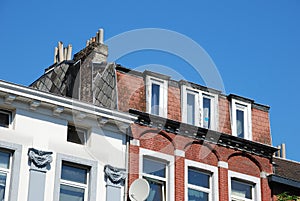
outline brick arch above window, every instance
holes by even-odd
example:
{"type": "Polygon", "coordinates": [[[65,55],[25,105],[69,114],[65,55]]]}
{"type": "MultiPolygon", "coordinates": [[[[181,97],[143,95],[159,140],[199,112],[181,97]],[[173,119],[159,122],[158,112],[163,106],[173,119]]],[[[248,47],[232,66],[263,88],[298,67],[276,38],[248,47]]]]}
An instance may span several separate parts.
{"type": "Polygon", "coordinates": [[[141,133],[139,138],[141,147],[149,149],[154,151],[158,151],[164,153],[173,155],[173,154],[175,150],[175,145],[172,136],[166,132],[162,131],[149,130],[142,133],[141,133]]]}
{"type": "Polygon", "coordinates": [[[228,159],[228,166],[229,170],[230,170],[253,176],[260,177],[260,173],[262,172],[262,166],[260,162],[250,155],[240,152],[239,153],[235,153],[229,156],[228,159]]]}
{"type": "Polygon", "coordinates": [[[187,159],[196,161],[212,165],[217,166],[218,162],[220,157],[218,152],[216,150],[211,144],[199,141],[195,141],[188,143],[185,147],[185,158],[187,159]]]}

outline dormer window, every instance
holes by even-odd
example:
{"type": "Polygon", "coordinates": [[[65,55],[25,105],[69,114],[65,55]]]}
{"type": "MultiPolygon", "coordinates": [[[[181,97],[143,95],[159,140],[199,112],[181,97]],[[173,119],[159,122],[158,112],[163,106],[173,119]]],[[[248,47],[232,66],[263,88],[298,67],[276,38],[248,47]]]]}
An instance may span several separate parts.
{"type": "Polygon", "coordinates": [[[234,99],[232,99],[231,107],[232,109],[232,131],[233,135],[238,137],[250,140],[252,140],[252,136],[251,113],[251,104],[249,103],[234,99]]]}
{"type": "Polygon", "coordinates": [[[215,130],[217,128],[216,123],[217,125],[216,117],[217,105],[217,100],[216,95],[206,92],[189,87],[183,85],[182,88],[182,121],[185,123],[206,128],[209,129],[215,130]]]}
{"type": "Polygon", "coordinates": [[[146,92],[147,112],[151,114],[161,116],[166,118],[167,116],[167,107],[168,87],[168,82],[165,80],[150,76],[146,76],[146,92]]]}

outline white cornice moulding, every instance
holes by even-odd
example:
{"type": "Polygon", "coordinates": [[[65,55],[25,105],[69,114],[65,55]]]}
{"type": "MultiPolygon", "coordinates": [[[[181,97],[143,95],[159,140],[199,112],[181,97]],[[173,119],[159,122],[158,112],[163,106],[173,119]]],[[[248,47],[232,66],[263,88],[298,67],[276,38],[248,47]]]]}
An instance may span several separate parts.
{"type": "Polygon", "coordinates": [[[24,99],[18,99],[20,100],[28,99],[30,101],[40,101],[41,103],[45,103],[50,104],[52,108],[55,107],[60,107],[65,109],[63,110],[70,110],[73,112],[80,112],[93,115],[100,116],[126,123],[130,124],[134,122],[138,118],[129,114],[100,107],[90,104],[81,102],[77,100],[65,97],[61,97],[54,94],[49,93],[41,91],[27,87],[10,83],[4,81],[0,81],[0,92],[7,93],[5,101],[9,102],[6,104],[10,104],[19,97],[21,97],[24,99]]]}

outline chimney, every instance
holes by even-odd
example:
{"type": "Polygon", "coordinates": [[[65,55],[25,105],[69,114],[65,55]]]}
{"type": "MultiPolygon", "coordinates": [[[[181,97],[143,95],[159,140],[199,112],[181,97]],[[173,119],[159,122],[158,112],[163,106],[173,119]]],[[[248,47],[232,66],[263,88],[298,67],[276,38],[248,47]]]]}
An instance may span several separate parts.
{"type": "Polygon", "coordinates": [[[103,44],[104,38],[104,31],[101,27],[101,30],[100,28],[96,34],[96,36],[91,38],[88,40],[87,39],[86,46],[87,46],[93,43],[102,44],[103,44]]]}
{"type": "Polygon", "coordinates": [[[275,151],[275,156],[286,159],[286,146],[283,142],[281,145],[277,146],[278,150],[279,149],[276,153],[275,151]]]}
{"type": "Polygon", "coordinates": [[[68,46],[64,48],[63,45],[64,44],[60,41],[59,40],[57,48],[56,46],[54,52],[54,63],[59,63],[66,60],[71,60],[72,54],[72,45],[69,44],[68,46]]]}

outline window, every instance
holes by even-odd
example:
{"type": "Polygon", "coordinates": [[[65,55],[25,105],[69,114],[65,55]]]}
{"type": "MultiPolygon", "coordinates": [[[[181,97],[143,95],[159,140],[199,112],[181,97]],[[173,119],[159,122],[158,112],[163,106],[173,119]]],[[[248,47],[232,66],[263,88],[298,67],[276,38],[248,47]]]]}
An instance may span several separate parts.
{"type": "Polygon", "coordinates": [[[4,151],[0,150],[0,200],[3,201],[7,201],[8,199],[8,195],[10,176],[10,171],[11,157],[11,153],[4,151]]]}
{"type": "Polygon", "coordinates": [[[233,200],[253,200],[253,188],[252,184],[244,183],[246,182],[239,181],[235,179],[232,179],[231,182],[231,196],[233,200]]]}
{"type": "Polygon", "coordinates": [[[183,122],[187,123],[192,125],[199,126],[209,129],[213,129],[213,130],[217,128],[217,120],[216,116],[217,106],[217,100],[216,96],[211,94],[194,89],[186,87],[187,86],[182,86],[182,116],[183,122]]]}
{"type": "Polygon", "coordinates": [[[217,201],[218,199],[218,168],[216,167],[205,164],[200,163],[195,161],[185,160],[185,164],[186,184],[186,199],[184,200],[191,201],[217,201]]]}
{"type": "Polygon", "coordinates": [[[261,200],[260,187],[260,178],[258,178],[251,176],[235,172],[230,171],[228,172],[229,178],[229,185],[230,199],[228,200],[237,201],[259,201],[261,200]]]}
{"type": "Polygon", "coordinates": [[[208,174],[192,168],[188,168],[188,200],[191,201],[195,200],[200,201],[207,201],[209,200],[210,188],[210,175],[208,174]]]}
{"type": "Polygon", "coordinates": [[[232,129],[233,135],[238,137],[250,140],[252,140],[251,117],[251,104],[242,102],[240,101],[232,99],[232,129]]]}
{"type": "Polygon", "coordinates": [[[154,115],[158,115],[163,117],[167,117],[167,106],[168,88],[168,84],[166,80],[163,80],[149,76],[147,76],[146,79],[146,90],[147,108],[147,112],[154,115]]]}
{"type": "Polygon", "coordinates": [[[152,159],[144,158],[143,161],[143,177],[148,181],[150,188],[150,192],[147,201],[162,201],[166,200],[166,164],[163,162],[156,161],[152,159]]]}
{"type": "Polygon", "coordinates": [[[161,201],[174,200],[174,156],[161,153],[141,148],[140,151],[140,168],[141,176],[148,181],[150,188],[150,192],[147,201],[161,201]]]}
{"type": "Polygon", "coordinates": [[[0,127],[2,127],[9,128],[11,121],[11,112],[3,110],[0,110],[0,127]]]}
{"type": "Polygon", "coordinates": [[[69,142],[75,143],[78,144],[84,145],[86,144],[87,132],[85,129],[74,127],[76,126],[68,125],[67,140],[69,142]]]}
{"type": "Polygon", "coordinates": [[[59,201],[87,201],[88,195],[88,168],[84,167],[74,164],[63,162],[62,164],[61,173],[59,201]]]}

